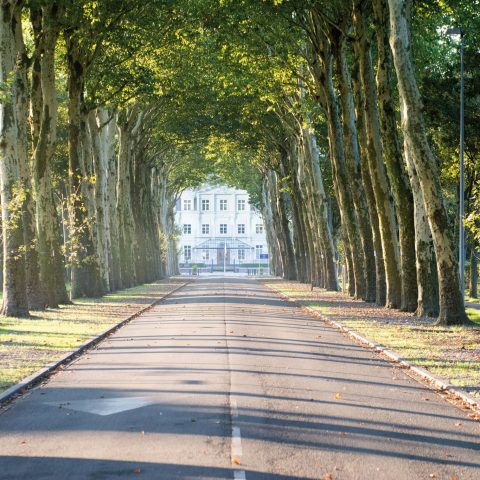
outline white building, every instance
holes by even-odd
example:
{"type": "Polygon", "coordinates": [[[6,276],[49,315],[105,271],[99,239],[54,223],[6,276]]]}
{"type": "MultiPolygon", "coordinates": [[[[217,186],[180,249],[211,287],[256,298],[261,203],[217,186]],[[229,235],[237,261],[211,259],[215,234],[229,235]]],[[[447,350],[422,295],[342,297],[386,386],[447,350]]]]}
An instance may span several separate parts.
{"type": "Polygon", "coordinates": [[[179,264],[184,265],[191,265],[195,264],[213,269],[223,269],[225,264],[229,270],[242,266],[268,264],[268,252],[263,220],[258,211],[249,204],[248,192],[221,185],[210,185],[206,184],[197,189],[186,190],[176,202],[176,222],[182,233],[179,245],[179,264]]]}

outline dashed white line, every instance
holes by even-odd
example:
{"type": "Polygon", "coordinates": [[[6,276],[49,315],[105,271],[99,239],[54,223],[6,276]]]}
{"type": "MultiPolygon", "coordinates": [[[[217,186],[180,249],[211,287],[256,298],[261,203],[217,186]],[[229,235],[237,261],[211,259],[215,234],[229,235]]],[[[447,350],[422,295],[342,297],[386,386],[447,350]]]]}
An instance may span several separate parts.
{"type": "MultiPolygon", "coordinates": [[[[246,480],[246,472],[240,469],[240,463],[243,452],[242,448],[241,433],[240,427],[237,426],[239,414],[238,411],[238,405],[236,400],[233,396],[232,387],[232,374],[230,352],[229,348],[226,324],[227,321],[226,316],[226,304],[224,301],[224,315],[225,331],[227,352],[228,364],[230,376],[230,383],[229,400],[230,414],[232,422],[231,447],[231,462],[234,469],[233,474],[234,480],[246,480]]],[[[225,289],[225,283],[224,285],[224,291],[225,289]]]]}
{"type": "Polygon", "coordinates": [[[240,428],[233,425],[232,430],[232,444],[231,448],[232,452],[232,457],[234,457],[238,459],[242,456],[242,450],[241,435],[240,428]]]}
{"type": "MultiPolygon", "coordinates": [[[[231,407],[231,414],[232,418],[238,418],[238,407],[237,402],[235,399],[231,399],[230,405],[231,407]]],[[[231,393],[230,391],[230,395],[231,397],[231,393]]]]}

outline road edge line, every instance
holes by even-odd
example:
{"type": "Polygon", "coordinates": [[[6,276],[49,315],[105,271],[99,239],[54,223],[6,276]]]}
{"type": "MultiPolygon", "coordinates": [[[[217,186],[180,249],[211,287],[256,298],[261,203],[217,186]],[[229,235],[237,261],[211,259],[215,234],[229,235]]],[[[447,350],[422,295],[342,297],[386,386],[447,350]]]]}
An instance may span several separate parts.
{"type": "MultiPolygon", "coordinates": [[[[268,285],[261,283],[282,298],[287,301],[294,304],[301,309],[329,324],[338,330],[343,332],[363,346],[366,346],[378,353],[383,354],[391,363],[398,364],[411,371],[427,382],[419,382],[430,387],[434,386],[438,391],[450,393],[455,400],[461,400],[467,404],[470,409],[477,413],[480,413],[480,402],[470,395],[457,389],[447,381],[441,378],[436,376],[424,368],[417,366],[390,350],[377,343],[371,341],[342,324],[331,319],[311,307],[304,305],[290,298],[281,292],[268,285]]],[[[414,380],[419,381],[415,375],[414,380]]]]}
{"type": "Polygon", "coordinates": [[[169,296],[176,292],[190,283],[190,281],[186,281],[163,296],[147,306],[142,308],[133,314],[127,317],[98,335],[79,345],[59,359],[49,364],[18,382],[7,389],[0,394],[0,408],[2,408],[24,395],[33,388],[43,381],[47,379],[58,369],[66,366],[70,364],[82,355],[88,350],[94,347],[115,332],[164,300],[169,296]]]}

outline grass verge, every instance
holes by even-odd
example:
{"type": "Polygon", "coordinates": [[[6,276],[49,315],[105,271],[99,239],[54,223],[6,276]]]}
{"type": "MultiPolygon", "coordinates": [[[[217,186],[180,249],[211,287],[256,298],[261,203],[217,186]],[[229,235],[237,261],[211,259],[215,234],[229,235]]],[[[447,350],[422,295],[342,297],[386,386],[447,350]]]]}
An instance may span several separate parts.
{"type": "Polygon", "coordinates": [[[24,319],[4,317],[0,319],[0,391],[4,390],[72,350],[77,346],[96,336],[145,307],[158,300],[184,282],[171,279],[115,292],[100,298],[76,299],[73,304],[43,311],[32,312],[32,318],[24,319]]]}
{"type": "Polygon", "coordinates": [[[311,291],[309,285],[279,280],[269,280],[264,283],[302,305],[309,306],[325,316],[346,326],[372,341],[394,351],[412,363],[428,370],[438,376],[449,380],[451,384],[462,389],[473,396],[480,398],[480,309],[467,308],[468,317],[478,326],[441,327],[433,325],[434,320],[417,317],[411,314],[374,306],[361,301],[353,300],[346,295],[338,292],[328,292],[318,289],[311,291]]]}

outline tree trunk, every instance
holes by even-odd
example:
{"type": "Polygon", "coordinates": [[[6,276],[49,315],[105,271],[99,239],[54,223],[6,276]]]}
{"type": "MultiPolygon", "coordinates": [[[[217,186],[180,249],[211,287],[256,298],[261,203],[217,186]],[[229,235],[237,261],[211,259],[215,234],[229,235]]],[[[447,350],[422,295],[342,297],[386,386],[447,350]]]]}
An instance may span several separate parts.
{"type": "Polygon", "coordinates": [[[369,43],[367,37],[366,25],[364,13],[356,0],[354,7],[353,16],[356,40],[354,44],[355,55],[358,60],[360,85],[363,91],[363,101],[364,123],[367,140],[367,157],[377,209],[385,267],[387,291],[386,306],[390,308],[399,308],[401,304],[401,283],[398,241],[394,214],[390,199],[390,195],[383,158],[379,119],[377,107],[377,96],[369,43]]]}
{"type": "Polygon", "coordinates": [[[69,182],[70,186],[69,203],[69,241],[71,261],[71,299],[84,296],[91,297],[102,293],[98,265],[98,260],[95,251],[91,220],[87,215],[90,199],[85,198],[85,182],[91,180],[84,177],[85,162],[84,158],[86,133],[85,114],[82,110],[85,68],[80,48],[76,43],[76,37],[65,32],[67,50],[68,88],[69,101],[68,106],[69,170],[69,182]]]}
{"type": "Polygon", "coordinates": [[[93,163],[95,178],[94,192],[95,198],[95,210],[96,246],[99,262],[99,269],[102,291],[106,292],[111,291],[110,282],[110,258],[109,253],[111,248],[110,241],[110,226],[109,211],[107,202],[108,192],[107,188],[108,182],[108,152],[109,148],[108,141],[108,112],[104,110],[98,109],[89,112],[88,117],[89,129],[92,143],[93,163]]]}
{"type": "Polygon", "coordinates": [[[283,278],[290,280],[296,280],[296,270],[294,253],[288,226],[288,221],[285,210],[285,202],[279,188],[277,174],[270,170],[267,177],[268,181],[268,189],[270,202],[275,228],[280,254],[282,264],[283,278]]]}
{"type": "MultiPolygon", "coordinates": [[[[319,286],[320,279],[317,258],[320,254],[318,250],[318,234],[314,210],[310,190],[309,182],[306,178],[305,172],[306,162],[301,136],[293,136],[291,143],[290,141],[289,151],[286,156],[290,160],[289,165],[285,165],[285,170],[290,172],[291,184],[295,184],[294,190],[296,195],[292,197],[292,201],[297,203],[295,209],[292,205],[292,211],[298,210],[299,219],[304,235],[303,240],[304,242],[306,266],[308,274],[307,281],[313,286],[319,286]]],[[[285,172],[281,172],[282,177],[286,177],[285,172]]],[[[297,279],[298,277],[298,265],[297,267],[297,279]]]]}
{"type": "Polygon", "coordinates": [[[59,244],[58,220],[52,193],[52,185],[51,166],[56,140],[57,116],[55,77],[55,48],[59,34],[57,20],[59,12],[54,6],[45,7],[40,11],[32,10],[31,16],[36,34],[36,44],[37,54],[33,65],[31,91],[32,134],[33,142],[33,175],[36,200],[35,204],[39,262],[41,283],[45,294],[45,305],[50,308],[57,308],[59,303],[69,302],[65,284],[65,277],[63,256],[59,244]]]}
{"type": "Polygon", "coordinates": [[[309,255],[305,229],[307,228],[304,224],[301,209],[302,202],[297,180],[296,175],[290,175],[290,184],[292,203],[293,238],[294,248],[297,270],[297,279],[302,283],[310,283],[310,276],[309,255]]]}
{"type": "Polygon", "coordinates": [[[303,130],[306,163],[309,179],[310,179],[311,201],[313,209],[314,221],[318,230],[318,236],[321,243],[321,250],[320,255],[325,275],[323,287],[330,291],[338,291],[338,283],[335,264],[335,252],[332,233],[329,223],[328,214],[328,204],[323,182],[322,174],[320,168],[320,156],[314,132],[303,130]]]}
{"type": "Polygon", "coordinates": [[[470,281],[469,296],[472,298],[478,298],[478,257],[479,253],[476,249],[476,243],[473,239],[471,248],[470,265],[470,281]]]}
{"type": "Polygon", "coordinates": [[[405,141],[404,153],[413,194],[414,202],[415,249],[416,261],[417,295],[417,308],[415,314],[421,317],[436,317],[439,312],[439,297],[438,278],[436,270],[436,264],[435,255],[431,232],[424,206],[423,196],[419,180],[417,175],[408,150],[408,146],[405,141]]]}
{"type": "Polygon", "coordinates": [[[271,273],[276,276],[283,277],[283,271],[280,256],[280,251],[278,245],[278,238],[277,238],[274,224],[274,220],[269,197],[268,187],[266,178],[264,178],[262,184],[262,195],[264,216],[267,239],[269,247],[269,253],[271,273]]]}
{"type": "Polygon", "coordinates": [[[7,316],[22,317],[29,315],[27,295],[26,291],[23,216],[23,190],[20,177],[18,143],[19,127],[17,122],[21,121],[16,108],[16,90],[17,86],[15,81],[17,53],[15,33],[16,23],[20,20],[21,4],[16,2],[8,1],[3,3],[0,13],[0,83],[9,89],[3,93],[3,97],[0,107],[0,176],[3,243],[3,299],[2,314],[7,316]]]}
{"type": "Polygon", "coordinates": [[[358,63],[354,63],[352,74],[357,131],[361,155],[360,156],[360,166],[362,181],[367,201],[374,250],[372,254],[374,260],[375,276],[376,281],[375,286],[375,303],[380,306],[384,306],[386,302],[386,289],[385,266],[382,247],[378,216],[375,197],[373,191],[371,178],[367,160],[367,142],[366,133],[364,125],[363,104],[363,95],[358,74],[358,63]]]}
{"type": "Polygon", "coordinates": [[[377,73],[378,105],[379,111],[383,154],[395,204],[399,230],[401,281],[402,294],[401,299],[401,311],[415,311],[417,307],[417,283],[415,263],[415,241],[413,197],[404,166],[400,141],[397,129],[391,82],[392,61],[388,40],[388,9],[387,0],[374,0],[373,5],[377,43],[377,73]]]}
{"type": "Polygon", "coordinates": [[[350,73],[347,61],[345,39],[342,35],[338,40],[335,50],[338,75],[338,79],[342,109],[343,130],[346,162],[349,174],[351,188],[357,219],[364,258],[366,278],[365,300],[373,303],[376,299],[376,274],[374,248],[372,232],[370,225],[369,212],[365,190],[362,181],[360,156],[357,131],[355,120],[355,112],[350,73]]]}
{"type": "Polygon", "coordinates": [[[108,170],[107,179],[107,203],[109,223],[110,239],[109,266],[109,284],[112,291],[120,289],[122,284],[120,262],[119,229],[119,221],[117,207],[117,185],[118,181],[117,166],[117,158],[114,146],[115,136],[117,128],[115,115],[107,126],[107,143],[108,147],[107,154],[107,166],[108,170]]]}
{"type": "Polygon", "coordinates": [[[126,111],[120,112],[117,119],[119,138],[118,167],[117,180],[117,206],[119,241],[119,255],[122,284],[122,288],[130,287],[136,284],[137,278],[135,267],[135,256],[137,249],[135,242],[135,228],[133,214],[131,192],[131,165],[132,159],[131,152],[133,137],[133,131],[139,129],[142,113],[137,114],[137,110],[135,106],[126,111]]]}
{"type": "Polygon", "coordinates": [[[330,151],[329,153],[333,169],[333,178],[341,217],[347,236],[353,269],[353,273],[350,277],[350,288],[354,287],[354,298],[365,298],[366,280],[364,258],[360,241],[359,229],[354,206],[346,163],[338,100],[333,84],[333,61],[331,49],[324,38],[319,53],[319,62],[312,66],[312,73],[315,79],[318,90],[320,101],[324,109],[327,120],[330,151]]]}
{"type": "Polygon", "coordinates": [[[463,323],[466,319],[463,297],[463,292],[460,291],[457,261],[446,210],[443,201],[436,159],[430,147],[423,117],[423,106],[417,85],[410,52],[409,25],[407,18],[408,1],[403,0],[388,0],[390,9],[390,41],[397,77],[401,109],[402,130],[422,191],[425,209],[432,234],[436,254],[439,283],[440,311],[437,324],[451,325],[463,323]]]}
{"type": "Polygon", "coordinates": [[[26,276],[26,288],[29,310],[44,310],[46,303],[44,289],[40,280],[34,211],[34,205],[30,166],[28,156],[28,140],[27,136],[28,114],[28,106],[29,102],[27,73],[29,62],[23,37],[21,17],[21,10],[16,11],[15,32],[17,56],[16,67],[16,83],[15,88],[18,131],[17,142],[18,163],[24,203],[22,208],[23,212],[24,243],[26,276]]]}

